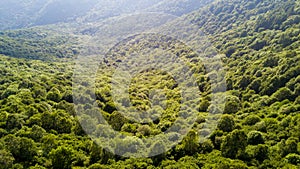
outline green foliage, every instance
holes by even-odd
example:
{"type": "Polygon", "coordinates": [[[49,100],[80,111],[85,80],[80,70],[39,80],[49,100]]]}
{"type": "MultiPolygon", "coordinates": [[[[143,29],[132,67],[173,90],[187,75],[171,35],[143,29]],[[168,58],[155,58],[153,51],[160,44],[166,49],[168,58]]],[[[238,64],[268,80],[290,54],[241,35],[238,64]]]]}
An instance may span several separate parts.
{"type": "Polygon", "coordinates": [[[247,146],[246,151],[246,152],[248,155],[250,159],[255,159],[261,162],[268,158],[268,152],[269,154],[268,147],[266,145],[260,144],[259,145],[253,146],[247,146]]]}
{"type": "Polygon", "coordinates": [[[296,154],[289,154],[286,156],[286,160],[290,163],[295,165],[299,165],[300,163],[300,155],[296,154]]]}
{"type": "Polygon", "coordinates": [[[285,87],[283,88],[281,88],[274,93],[271,97],[274,98],[275,101],[282,101],[286,99],[292,100],[293,92],[289,89],[285,87]]]}
{"type": "Polygon", "coordinates": [[[224,113],[229,114],[233,114],[237,113],[240,109],[241,107],[239,98],[235,96],[230,96],[232,97],[227,98],[227,100],[225,104],[224,113]]]}
{"type": "Polygon", "coordinates": [[[118,131],[120,131],[123,125],[125,124],[126,120],[122,114],[116,111],[115,112],[111,114],[109,122],[113,128],[114,129],[118,131]]]}
{"type": "Polygon", "coordinates": [[[210,104],[210,102],[209,101],[205,99],[206,100],[203,100],[200,102],[199,109],[200,112],[206,112],[210,104]]]}
{"type": "Polygon", "coordinates": [[[243,156],[244,155],[244,151],[247,145],[247,137],[244,131],[238,130],[234,130],[233,132],[228,134],[224,139],[221,146],[222,155],[225,157],[232,158],[239,158],[243,156]]]}
{"type": "Polygon", "coordinates": [[[59,133],[70,133],[73,123],[71,120],[69,115],[68,115],[63,111],[57,111],[59,112],[50,113],[46,112],[41,115],[41,121],[42,125],[41,126],[45,129],[49,131],[50,130],[55,130],[59,133]]]}
{"type": "Polygon", "coordinates": [[[11,153],[4,149],[0,150],[0,169],[7,169],[11,168],[13,164],[15,159],[14,158],[11,153]]]}
{"type": "Polygon", "coordinates": [[[6,144],[7,148],[12,154],[16,161],[20,162],[31,161],[37,153],[36,150],[37,150],[35,142],[31,139],[24,137],[17,137],[13,135],[8,135],[4,137],[4,140],[6,144]]]}
{"type": "Polygon", "coordinates": [[[182,142],[183,150],[185,155],[191,155],[195,154],[198,150],[199,146],[199,139],[197,133],[194,131],[190,131],[187,135],[182,142]]]}
{"type": "Polygon", "coordinates": [[[56,33],[58,32],[43,29],[35,28],[31,28],[33,29],[26,30],[8,31],[4,31],[0,32],[1,35],[0,40],[0,54],[2,54],[18,58],[34,59],[45,60],[55,60],[58,58],[69,58],[78,55],[79,49],[76,42],[80,39],[77,37],[56,33]]]}
{"type": "Polygon", "coordinates": [[[280,150],[280,154],[283,158],[284,157],[289,154],[292,153],[298,153],[297,148],[298,138],[294,138],[292,137],[286,140],[281,140],[280,144],[279,142],[278,145],[280,150]]]}
{"type": "Polygon", "coordinates": [[[151,127],[150,129],[149,125],[144,125],[140,126],[137,130],[137,132],[143,136],[149,136],[151,133],[151,127]]]}
{"type": "Polygon", "coordinates": [[[47,94],[46,98],[49,100],[56,101],[54,102],[59,102],[62,98],[60,91],[54,87],[54,88],[51,89],[47,94]]]}
{"type": "Polygon", "coordinates": [[[264,143],[264,139],[262,133],[257,131],[252,131],[248,133],[248,139],[247,137],[248,144],[253,145],[263,144],[264,143]]]}
{"type": "Polygon", "coordinates": [[[254,125],[262,120],[261,119],[261,118],[256,115],[250,115],[246,117],[243,123],[247,125],[254,125]]]}
{"type": "Polygon", "coordinates": [[[52,166],[53,168],[64,169],[68,169],[72,168],[72,166],[73,152],[71,148],[62,146],[60,146],[57,148],[52,150],[49,154],[49,156],[52,162],[52,166]]]}
{"type": "MultiPolygon", "coordinates": [[[[215,63],[209,63],[205,67],[195,59],[196,54],[181,43],[168,40],[154,35],[133,37],[129,43],[122,42],[105,57],[107,64],[100,68],[95,79],[95,93],[90,89],[86,89],[87,82],[82,80],[80,90],[82,90],[81,101],[91,100],[94,93],[96,101],[91,104],[74,105],[73,99],[72,84],[74,65],[73,57],[78,55],[78,50],[84,48],[77,43],[91,35],[81,35],[94,30],[87,24],[82,32],[80,27],[71,29],[73,35],[62,34],[58,31],[51,31],[42,27],[18,30],[0,31],[0,53],[16,58],[0,55],[0,168],[162,168],[232,168],[299,168],[300,106],[299,27],[299,2],[292,0],[274,2],[270,0],[259,1],[234,0],[229,2],[219,1],[183,17],[187,21],[199,26],[199,31],[207,34],[212,45],[216,47],[219,53],[227,55],[222,59],[226,70],[227,94],[223,112],[222,106],[213,105],[211,95],[213,86],[209,82],[208,77],[216,76],[216,72],[208,72],[209,66],[216,66],[215,63]],[[142,119],[151,119],[149,123],[127,119],[135,111],[121,112],[112,97],[110,85],[114,67],[132,52],[148,47],[150,51],[161,47],[165,50],[176,54],[184,59],[195,73],[197,81],[201,95],[200,102],[192,101],[185,106],[193,106],[198,108],[196,123],[184,139],[176,146],[169,151],[162,154],[157,153],[166,150],[166,143],[158,138],[147,155],[159,154],[150,158],[134,159],[117,156],[96,144],[86,135],[93,132],[97,136],[113,137],[104,122],[105,119],[115,130],[133,138],[145,138],[160,134],[168,130],[178,120],[170,140],[175,140],[185,131],[183,118],[178,119],[178,116],[188,117],[190,110],[182,105],[181,89],[171,75],[159,70],[145,70],[132,79],[129,89],[129,100],[123,96],[117,97],[125,107],[132,103],[132,108],[139,110],[138,116],[142,119]],[[210,127],[219,119],[215,131],[210,131],[210,127]],[[202,142],[201,134],[210,137],[202,142]],[[22,58],[45,60],[43,61],[20,59],[22,58]],[[152,95],[157,96],[156,100],[151,98],[152,95]]],[[[119,150],[118,154],[135,153],[137,150],[132,142],[143,145],[140,141],[129,138],[120,138],[111,144],[118,146],[119,150]]],[[[62,24],[58,29],[69,31],[69,25],[62,24]]],[[[196,37],[188,37],[192,45],[196,37]]],[[[176,4],[176,10],[182,6],[176,4]]],[[[166,8],[168,12],[175,12],[166,8]]]]}
{"type": "Polygon", "coordinates": [[[235,123],[234,118],[232,115],[223,115],[220,120],[217,127],[219,127],[217,128],[223,131],[228,132],[229,132],[233,131],[235,127],[235,123]]]}

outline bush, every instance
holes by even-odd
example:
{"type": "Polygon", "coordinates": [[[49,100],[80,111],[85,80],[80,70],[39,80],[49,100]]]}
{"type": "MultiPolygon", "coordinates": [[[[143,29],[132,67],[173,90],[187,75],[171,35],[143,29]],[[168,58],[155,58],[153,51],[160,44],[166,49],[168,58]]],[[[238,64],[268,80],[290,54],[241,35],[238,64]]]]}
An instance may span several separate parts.
{"type": "Polygon", "coordinates": [[[144,125],[140,126],[137,130],[137,132],[144,136],[149,136],[151,133],[151,127],[150,129],[149,125],[144,125]]]}
{"type": "Polygon", "coordinates": [[[46,98],[49,100],[56,102],[59,102],[62,98],[62,96],[59,90],[55,88],[52,88],[47,94],[46,98]]]}
{"type": "Polygon", "coordinates": [[[10,152],[9,152],[5,150],[0,150],[0,169],[7,169],[11,168],[15,159],[10,152]]]}
{"type": "Polygon", "coordinates": [[[229,114],[233,114],[237,113],[240,109],[241,108],[241,104],[239,98],[235,96],[231,96],[227,98],[226,99],[225,107],[224,109],[224,113],[229,114]]]}
{"type": "Polygon", "coordinates": [[[255,145],[262,144],[264,143],[264,139],[261,133],[262,132],[256,131],[252,131],[248,133],[247,140],[248,144],[255,145]]]}
{"type": "Polygon", "coordinates": [[[211,103],[207,100],[202,100],[199,105],[199,111],[202,112],[206,112],[210,104],[211,103]]]}
{"type": "Polygon", "coordinates": [[[243,156],[244,155],[244,151],[247,145],[247,137],[244,131],[238,130],[234,130],[233,132],[227,135],[221,145],[221,151],[223,156],[229,158],[238,158],[243,156]]]}
{"type": "Polygon", "coordinates": [[[270,97],[276,101],[282,101],[286,99],[292,100],[293,94],[293,93],[289,88],[285,87],[279,89],[270,97]]]}
{"type": "Polygon", "coordinates": [[[251,159],[253,158],[257,159],[255,160],[263,161],[268,158],[268,147],[265,145],[260,144],[256,146],[247,146],[246,152],[251,159]]]}
{"type": "Polygon", "coordinates": [[[256,115],[250,115],[246,117],[243,123],[243,124],[248,125],[254,125],[259,122],[261,121],[260,117],[256,115]]]}
{"type": "Polygon", "coordinates": [[[234,117],[231,115],[223,115],[220,120],[217,126],[218,128],[219,129],[223,131],[228,132],[232,131],[234,129],[235,125],[234,117]]]}
{"type": "Polygon", "coordinates": [[[213,151],[214,147],[214,146],[211,140],[207,140],[205,141],[201,143],[200,142],[200,146],[199,149],[201,153],[209,153],[213,151]]]}
{"type": "Polygon", "coordinates": [[[286,157],[286,159],[288,162],[289,163],[296,165],[300,165],[300,155],[293,153],[292,154],[288,154],[286,157]]]}
{"type": "Polygon", "coordinates": [[[71,148],[63,146],[61,146],[56,149],[53,149],[50,153],[49,155],[52,162],[52,164],[53,168],[66,169],[71,169],[72,167],[73,150],[71,148]]]}

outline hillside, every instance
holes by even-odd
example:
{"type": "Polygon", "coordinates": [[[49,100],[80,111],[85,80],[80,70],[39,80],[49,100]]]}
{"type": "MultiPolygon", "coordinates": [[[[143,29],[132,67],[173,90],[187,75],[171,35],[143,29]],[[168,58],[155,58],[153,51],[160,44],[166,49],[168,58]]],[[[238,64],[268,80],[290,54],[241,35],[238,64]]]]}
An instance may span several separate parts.
{"type": "Polygon", "coordinates": [[[42,0],[38,1],[32,0],[28,0],[24,1],[20,0],[2,0],[0,3],[0,12],[1,16],[0,21],[0,30],[16,29],[32,27],[33,26],[45,25],[61,23],[68,23],[76,21],[84,22],[84,23],[97,21],[109,18],[109,17],[132,13],[145,11],[158,12],[163,12],[181,16],[179,15],[185,14],[197,9],[202,6],[212,1],[182,0],[171,1],[163,0],[165,1],[153,0],[141,0],[137,1],[133,0],[83,0],[42,0]]]}
{"type": "MultiPolygon", "coordinates": [[[[79,22],[52,17],[64,23],[47,25],[48,21],[37,27],[0,31],[0,169],[13,168],[93,168],[193,168],[216,169],[262,169],[269,168],[298,169],[300,165],[300,28],[300,2],[295,0],[260,0],[204,1],[200,5],[189,0],[171,1],[151,1],[122,9],[118,8],[122,3],[115,5],[109,1],[115,9],[104,5],[104,1],[99,0],[98,4],[80,8],[84,14],[72,15],[63,15],[78,18],[79,22]],[[137,11],[147,11],[143,14],[129,15],[137,11]],[[158,15],[158,11],[168,13],[158,15]],[[151,31],[144,31],[150,27],[151,31]]],[[[87,4],[97,1],[81,1],[87,4]]]]}
{"type": "Polygon", "coordinates": [[[70,33],[60,32],[55,31],[50,29],[49,30],[45,29],[37,28],[32,28],[30,29],[24,29],[9,31],[4,31],[0,32],[1,36],[0,37],[0,53],[9,56],[19,58],[35,59],[42,60],[54,60],[58,58],[70,58],[74,57],[79,53],[80,49],[80,44],[81,38],[70,33]]]}

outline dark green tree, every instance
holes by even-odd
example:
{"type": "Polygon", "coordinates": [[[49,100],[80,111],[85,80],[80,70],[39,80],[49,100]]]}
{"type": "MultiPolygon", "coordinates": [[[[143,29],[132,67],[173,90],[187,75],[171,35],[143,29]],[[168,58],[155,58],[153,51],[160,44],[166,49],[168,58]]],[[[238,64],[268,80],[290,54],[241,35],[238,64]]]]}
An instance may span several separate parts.
{"type": "Polygon", "coordinates": [[[247,137],[244,131],[238,130],[234,130],[233,132],[228,134],[224,139],[224,140],[221,145],[221,151],[223,156],[225,157],[234,159],[235,158],[239,158],[243,156],[244,154],[245,149],[247,145],[247,137]]]}
{"type": "Polygon", "coordinates": [[[231,115],[223,115],[218,123],[217,128],[218,126],[218,130],[219,129],[226,132],[230,132],[234,129],[235,125],[234,117],[231,115]]]}
{"type": "Polygon", "coordinates": [[[73,158],[74,154],[73,153],[73,149],[67,146],[60,146],[55,149],[52,150],[49,154],[49,156],[52,162],[52,167],[56,169],[71,169],[72,167],[73,158]]]}
{"type": "Polygon", "coordinates": [[[262,133],[258,131],[252,131],[248,133],[248,139],[247,137],[248,144],[255,145],[262,144],[264,143],[264,139],[262,133]]]}
{"type": "Polygon", "coordinates": [[[10,169],[12,166],[15,160],[11,153],[4,149],[0,150],[0,169],[10,169]]]}

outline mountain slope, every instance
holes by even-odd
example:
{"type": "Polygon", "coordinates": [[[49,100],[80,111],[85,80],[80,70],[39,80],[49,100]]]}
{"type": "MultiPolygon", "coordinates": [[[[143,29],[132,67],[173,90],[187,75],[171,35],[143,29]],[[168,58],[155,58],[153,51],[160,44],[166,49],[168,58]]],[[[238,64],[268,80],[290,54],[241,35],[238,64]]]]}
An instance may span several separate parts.
{"type": "MultiPolygon", "coordinates": [[[[78,80],[78,86],[74,86],[73,77],[85,70],[75,71],[75,62],[86,62],[93,57],[83,57],[79,60],[73,60],[76,52],[72,54],[72,49],[83,51],[89,44],[81,41],[94,38],[101,41],[101,35],[114,38],[109,30],[123,24],[115,21],[125,21],[119,18],[88,25],[79,25],[86,22],[50,25],[44,27],[1,32],[2,45],[7,45],[1,52],[15,51],[14,58],[0,55],[0,157],[0,166],[7,168],[28,167],[45,168],[188,168],[218,169],[222,168],[245,169],[279,168],[292,169],[299,168],[300,154],[299,145],[300,131],[300,48],[299,1],[255,0],[257,1],[240,0],[214,2],[175,21],[183,20],[195,24],[208,40],[213,49],[207,49],[205,53],[209,56],[220,54],[224,63],[227,90],[225,100],[224,113],[211,103],[213,86],[211,81],[217,72],[208,72],[200,61],[195,58],[196,53],[186,44],[198,41],[193,35],[186,35],[190,42],[184,43],[167,36],[158,34],[140,34],[123,39],[106,53],[106,58],[93,79],[94,87],[88,88],[90,82],[86,76],[78,80]],[[129,63],[146,63],[146,59],[142,60],[133,54],[137,51],[150,57],[166,56],[161,50],[174,53],[185,61],[193,70],[199,90],[193,91],[202,95],[199,102],[193,101],[187,104],[197,107],[196,113],[190,109],[180,109],[180,87],[171,75],[165,71],[147,69],[134,76],[128,89],[129,101],[138,110],[151,110],[152,114],[143,113],[138,114],[140,118],[145,117],[150,121],[138,122],[128,118],[134,110],[125,115],[118,111],[111,91],[112,85],[117,83],[112,77],[117,66],[129,59],[129,63]],[[120,139],[109,143],[113,146],[118,145],[121,151],[112,151],[98,146],[86,133],[91,133],[111,137],[104,120],[117,131],[133,139],[138,138],[145,139],[156,136],[174,126],[167,140],[160,139],[154,140],[156,146],[150,147],[153,151],[166,149],[169,140],[177,140],[179,135],[184,132],[186,117],[190,113],[197,114],[192,129],[180,143],[165,153],[149,158],[127,158],[119,156],[127,153],[128,148],[134,153],[130,139],[120,139]],[[63,59],[41,61],[24,59],[30,54],[42,58],[72,56],[68,61],[61,63],[63,59]],[[210,131],[206,124],[214,118],[221,118],[216,125],[216,130],[210,131]],[[83,103],[93,100],[92,104],[76,104],[74,98],[79,98],[83,103]],[[151,102],[166,98],[166,101],[151,107],[151,102]],[[87,28],[95,29],[94,33],[88,32],[82,33],[87,28]],[[85,132],[79,123],[90,126],[85,132]],[[56,52],[70,51],[65,55],[56,55],[56,52]],[[150,89],[154,89],[158,97],[155,99],[150,89]],[[208,137],[201,141],[198,135],[208,137]],[[38,50],[47,49],[44,53],[38,50]],[[180,122],[173,125],[176,119],[180,122]],[[209,116],[209,112],[217,113],[209,116]],[[84,113],[78,115],[78,110],[84,113]]],[[[182,24],[173,22],[165,27],[172,28],[182,24]]],[[[125,96],[121,95],[116,99],[129,103],[125,96]]],[[[160,64],[167,67],[166,58],[162,57],[160,64]]],[[[142,19],[141,27],[151,24],[142,19]]],[[[210,66],[219,67],[217,63],[211,61],[210,66]]],[[[132,24],[121,29],[128,30],[132,24]]],[[[133,30],[140,30],[137,25],[133,30]]],[[[145,149],[150,149],[145,144],[145,149]]],[[[92,64],[98,60],[92,60],[92,64]]]]}
{"type": "Polygon", "coordinates": [[[138,1],[130,0],[82,0],[43,0],[39,1],[35,0],[28,0],[24,1],[18,0],[2,0],[0,3],[1,8],[0,9],[0,30],[23,28],[41,25],[53,24],[63,22],[72,22],[76,21],[87,22],[93,22],[102,20],[114,16],[131,13],[145,11],[145,10],[150,11],[172,13],[170,14],[180,15],[188,13],[210,2],[205,0],[201,1],[191,0],[188,1],[184,0],[177,1],[142,0],[138,1]]]}

